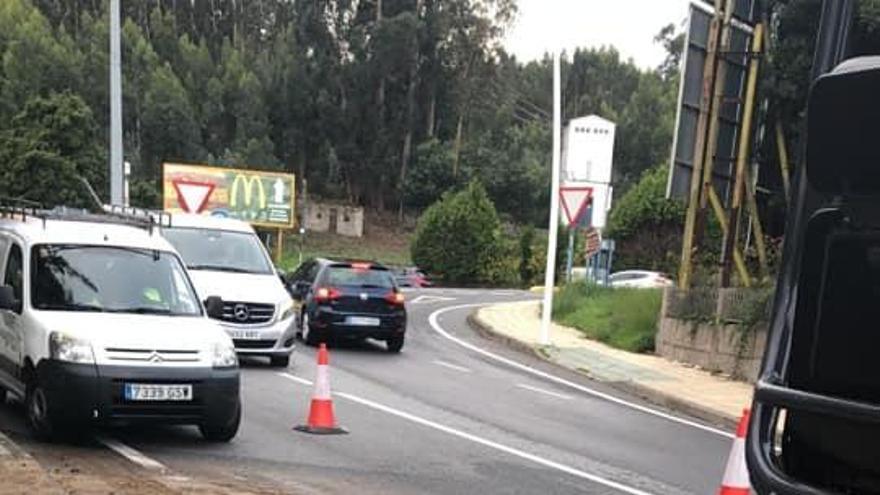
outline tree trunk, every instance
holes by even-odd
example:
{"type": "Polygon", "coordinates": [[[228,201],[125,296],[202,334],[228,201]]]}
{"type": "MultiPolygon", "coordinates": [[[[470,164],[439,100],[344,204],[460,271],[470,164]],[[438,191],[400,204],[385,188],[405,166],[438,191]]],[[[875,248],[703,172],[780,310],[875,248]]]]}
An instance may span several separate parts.
{"type": "Polygon", "coordinates": [[[453,177],[457,178],[458,174],[459,162],[461,149],[462,145],[463,125],[464,117],[463,113],[459,113],[456,131],[456,139],[455,137],[453,156],[454,154],[453,163],[453,177]]]}
{"type": "MultiPolygon", "coordinates": [[[[408,165],[411,158],[415,108],[415,96],[418,79],[418,73],[420,58],[418,43],[415,43],[415,48],[412,61],[409,72],[409,80],[407,92],[407,102],[406,129],[401,157],[400,171],[398,184],[399,196],[399,219],[403,221],[404,195],[404,189],[408,165]]],[[[418,19],[420,14],[423,0],[417,0],[415,8],[416,19],[418,19]]]]}
{"type": "Polygon", "coordinates": [[[429,139],[433,138],[435,133],[436,105],[436,89],[433,81],[430,86],[430,96],[427,115],[426,126],[426,134],[429,139]]]}

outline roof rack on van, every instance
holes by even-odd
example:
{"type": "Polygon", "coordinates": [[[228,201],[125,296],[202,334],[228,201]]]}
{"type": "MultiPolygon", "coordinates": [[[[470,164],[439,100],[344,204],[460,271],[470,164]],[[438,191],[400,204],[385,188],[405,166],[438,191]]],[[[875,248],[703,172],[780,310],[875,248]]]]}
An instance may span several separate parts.
{"type": "Polygon", "coordinates": [[[44,228],[46,220],[77,221],[127,225],[147,229],[152,235],[154,227],[158,226],[171,227],[171,217],[168,213],[127,206],[115,205],[102,205],[100,212],[95,212],[82,208],[74,208],[66,206],[57,206],[51,209],[44,209],[41,204],[31,201],[18,199],[0,198],[0,218],[14,218],[19,217],[24,222],[28,216],[42,220],[44,228]]]}

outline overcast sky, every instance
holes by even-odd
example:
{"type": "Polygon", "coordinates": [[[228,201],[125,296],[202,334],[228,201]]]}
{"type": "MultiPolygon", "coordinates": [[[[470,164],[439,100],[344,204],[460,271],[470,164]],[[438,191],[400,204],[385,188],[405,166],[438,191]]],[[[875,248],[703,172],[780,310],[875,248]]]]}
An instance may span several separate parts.
{"type": "Polygon", "coordinates": [[[653,37],[665,24],[674,23],[679,26],[686,20],[689,0],[518,0],[519,11],[516,21],[506,36],[505,47],[521,61],[538,59],[558,42],[569,52],[578,47],[599,47],[603,45],[613,45],[620,53],[624,60],[631,58],[642,68],[652,68],[660,64],[664,57],[663,48],[653,42],[653,37]]]}

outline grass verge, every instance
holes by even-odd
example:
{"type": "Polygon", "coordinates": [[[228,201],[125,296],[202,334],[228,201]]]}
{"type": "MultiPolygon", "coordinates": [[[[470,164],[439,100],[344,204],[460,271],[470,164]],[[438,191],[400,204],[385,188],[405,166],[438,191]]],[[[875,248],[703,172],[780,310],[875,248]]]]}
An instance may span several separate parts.
{"type": "Polygon", "coordinates": [[[651,289],[612,289],[579,282],[567,285],[561,289],[554,299],[553,318],[556,322],[580,330],[589,338],[605,343],[616,348],[632,352],[644,352],[653,350],[662,296],[661,290],[651,289]]]}

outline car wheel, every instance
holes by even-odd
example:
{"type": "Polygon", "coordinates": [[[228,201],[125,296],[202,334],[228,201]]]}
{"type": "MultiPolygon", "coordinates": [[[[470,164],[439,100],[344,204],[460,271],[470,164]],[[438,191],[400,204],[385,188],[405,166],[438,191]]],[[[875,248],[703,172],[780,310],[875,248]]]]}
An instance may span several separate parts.
{"type": "Polygon", "coordinates": [[[241,420],[241,405],[239,404],[236,409],[235,415],[232,421],[226,424],[218,424],[206,423],[199,425],[199,429],[204,439],[210,442],[222,443],[231,441],[237,435],[241,420]]]}
{"type": "Polygon", "coordinates": [[[6,389],[0,388],[0,406],[4,405],[6,402],[7,397],[8,393],[7,393],[6,389]]]}
{"type": "Polygon", "coordinates": [[[290,358],[289,354],[284,356],[270,356],[270,365],[273,367],[287,368],[290,362],[290,358]]]}
{"type": "Polygon", "coordinates": [[[401,335],[389,338],[386,342],[386,346],[389,353],[398,353],[402,350],[404,343],[405,339],[403,333],[401,335]]]}
{"type": "Polygon", "coordinates": [[[37,382],[28,387],[25,400],[27,421],[28,426],[34,437],[41,441],[50,441],[56,438],[58,432],[56,426],[53,422],[49,410],[48,401],[44,390],[37,382]]]}
{"type": "Polygon", "coordinates": [[[310,346],[314,346],[318,344],[318,339],[314,332],[312,332],[310,325],[308,312],[304,312],[302,316],[301,332],[302,338],[305,343],[310,346]]]}

